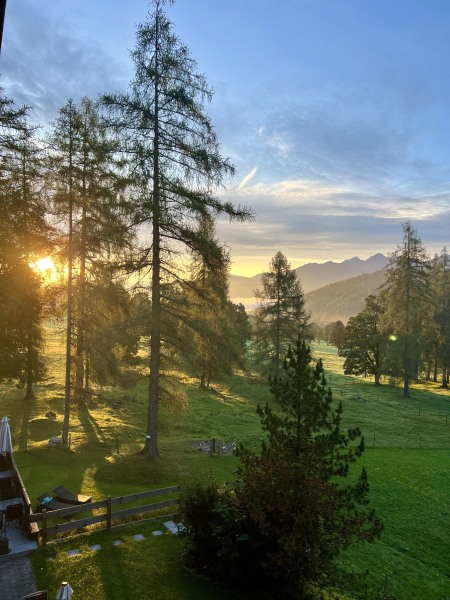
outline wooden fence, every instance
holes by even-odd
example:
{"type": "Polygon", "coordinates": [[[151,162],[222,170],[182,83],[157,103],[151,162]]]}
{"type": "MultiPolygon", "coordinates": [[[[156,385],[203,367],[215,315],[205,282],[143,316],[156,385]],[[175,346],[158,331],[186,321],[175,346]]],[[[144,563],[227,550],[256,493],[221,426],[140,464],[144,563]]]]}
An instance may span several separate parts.
{"type": "Polygon", "coordinates": [[[95,524],[105,522],[104,527],[100,528],[110,531],[130,524],[124,523],[117,525],[113,525],[114,522],[124,519],[157,511],[165,511],[156,517],[139,519],[143,522],[175,518],[179,511],[172,513],[167,513],[164,509],[175,506],[179,507],[180,501],[179,497],[148,504],[138,505],[119,510],[113,510],[114,506],[129,503],[134,503],[157,496],[179,493],[180,487],[174,486],[167,488],[157,489],[114,498],[109,497],[105,500],[79,505],[75,505],[67,508],[50,511],[43,509],[42,513],[30,514],[29,519],[30,523],[40,523],[40,534],[43,545],[47,543],[49,537],[61,533],[80,529],[95,524]],[[68,522],[49,525],[49,522],[96,510],[106,508],[106,512],[68,522]]]}
{"type": "Polygon", "coordinates": [[[33,514],[31,506],[31,502],[23,482],[12,454],[6,453],[2,458],[2,462],[7,469],[11,471],[11,487],[16,495],[22,500],[24,515],[24,528],[29,538],[38,540],[38,526],[29,519],[33,514]]]}

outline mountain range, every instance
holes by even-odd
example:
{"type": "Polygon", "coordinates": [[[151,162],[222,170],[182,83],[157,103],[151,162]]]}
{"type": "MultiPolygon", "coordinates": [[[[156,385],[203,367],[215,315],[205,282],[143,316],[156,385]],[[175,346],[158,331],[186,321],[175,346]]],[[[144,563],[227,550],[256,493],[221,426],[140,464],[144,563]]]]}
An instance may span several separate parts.
{"type": "MultiPolygon", "coordinates": [[[[383,255],[379,253],[365,260],[355,257],[343,261],[339,263],[331,261],[323,263],[309,263],[294,269],[300,280],[303,290],[305,294],[333,283],[349,279],[364,274],[370,274],[382,270],[387,265],[388,259],[383,255]]],[[[261,279],[262,273],[249,277],[230,275],[230,299],[253,298],[255,289],[261,289],[261,279]]]]}

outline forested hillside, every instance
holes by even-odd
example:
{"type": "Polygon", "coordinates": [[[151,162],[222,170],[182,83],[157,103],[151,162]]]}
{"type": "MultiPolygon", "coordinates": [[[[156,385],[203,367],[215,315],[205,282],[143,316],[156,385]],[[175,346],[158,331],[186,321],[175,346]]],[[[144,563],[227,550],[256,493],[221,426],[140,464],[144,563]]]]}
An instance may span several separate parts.
{"type": "Polygon", "coordinates": [[[339,320],[346,324],[349,318],[359,313],[364,307],[365,298],[371,294],[375,294],[380,286],[384,281],[386,274],[385,269],[369,274],[365,274],[331,284],[321,288],[305,294],[306,304],[307,309],[311,312],[311,321],[322,324],[339,320]]]}

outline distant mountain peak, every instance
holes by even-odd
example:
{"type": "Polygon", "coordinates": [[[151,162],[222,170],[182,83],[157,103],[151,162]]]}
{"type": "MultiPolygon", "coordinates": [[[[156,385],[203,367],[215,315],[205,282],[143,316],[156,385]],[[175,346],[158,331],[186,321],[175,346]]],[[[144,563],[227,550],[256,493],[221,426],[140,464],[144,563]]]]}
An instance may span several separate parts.
{"type": "MultiPolygon", "coordinates": [[[[295,270],[301,282],[304,294],[332,283],[355,277],[364,273],[370,274],[380,270],[386,266],[388,260],[382,253],[378,253],[364,260],[356,256],[338,263],[339,262],[328,261],[324,263],[308,263],[297,268],[295,270]]],[[[260,286],[261,273],[252,277],[230,276],[230,298],[249,298],[253,296],[253,290],[260,286]]]]}
{"type": "Polygon", "coordinates": [[[345,260],[341,263],[334,263],[336,264],[340,264],[347,263],[345,264],[356,263],[365,262],[365,261],[356,256],[353,257],[345,260]]]}

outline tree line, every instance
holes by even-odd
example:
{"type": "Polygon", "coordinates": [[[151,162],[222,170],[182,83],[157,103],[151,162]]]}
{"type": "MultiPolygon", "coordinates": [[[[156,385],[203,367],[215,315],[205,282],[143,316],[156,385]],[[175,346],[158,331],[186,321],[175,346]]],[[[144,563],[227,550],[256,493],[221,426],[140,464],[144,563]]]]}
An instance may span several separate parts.
{"type": "Polygon", "coordinates": [[[449,329],[450,291],[450,261],[446,248],[432,258],[429,257],[417,231],[408,221],[403,226],[403,239],[396,251],[391,254],[385,280],[378,293],[368,297],[363,310],[349,321],[340,340],[340,353],[345,356],[344,373],[374,377],[375,385],[380,385],[383,377],[393,382],[402,381],[404,397],[409,397],[411,383],[423,376],[436,382],[440,379],[443,388],[448,388],[450,363],[450,333],[449,329]]]}

